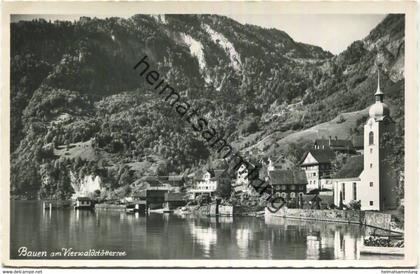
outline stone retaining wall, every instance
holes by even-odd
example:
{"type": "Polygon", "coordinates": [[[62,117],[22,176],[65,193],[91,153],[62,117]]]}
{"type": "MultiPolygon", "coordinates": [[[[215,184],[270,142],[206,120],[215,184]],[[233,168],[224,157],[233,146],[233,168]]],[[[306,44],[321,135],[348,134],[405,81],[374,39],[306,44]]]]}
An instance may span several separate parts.
{"type": "Polygon", "coordinates": [[[229,216],[233,216],[233,211],[234,213],[233,207],[233,206],[226,205],[228,206],[223,205],[219,205],[219,214],[222,215],[229,216]]]}
{"type": "Polygon", "coordinates": [[[265,214],[270,216],[279,217],[299,219],[312,220],[333,222],[348,223],[359,224],[383,229],[390,230],[391,215],[385,213],[365,211],[337,210],[324,210],[302,209],[291,209],[283,207],[275,213],[271,213],[266,208],[265,214]]]}

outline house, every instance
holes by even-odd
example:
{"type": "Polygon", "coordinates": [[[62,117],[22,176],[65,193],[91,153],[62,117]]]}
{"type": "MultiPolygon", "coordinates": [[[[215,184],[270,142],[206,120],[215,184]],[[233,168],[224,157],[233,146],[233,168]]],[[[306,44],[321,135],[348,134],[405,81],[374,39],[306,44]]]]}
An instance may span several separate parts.
{"type": "Polygon", "coordinates": [[[142,189],[155,190],[164,190],[169,191],[169,186],[160,180],[159,176],[145,176],[141,178],[132,183],[142,189]]]}
{"type": "Polygon", "coordinates": [[[236,175],[236,179],[233,181],[232,186],[233,190],[235,194],[241,194],[245,193],[249,195],[252,195],[256,193],[255,189],[254,189],[250,183],[248,176],[249,171],[245,165],[241,165],[238,170],[236,175]]]}
{"type": "Polygon", "coordinates": [[[74,208],[75,209],[89,209],[93,208],[93,201],[88,197],[77,197],[75,201],[74,208]]]}
{"type": "Polygon", "coordinates": [[[202,178],[196,178],[196,180],[193,184],[191,191],[193,193],[194,197],[194,199],[197,195],[204,194],[211,196],[213,196],[216,191],[217,191],[219,186],[222,184],[226,184],[226,183],[230,184],[230,180],[227,175],[225,171],[226,170],[220,170],[208,169],[202,176],[202,178]]]}
{"type": "Polygon", "coordinates": [[[318,189],[323,190],[333,190],[333,180],[330,178],[321,178],[320,181],[320,188],[318,189]]]}
{"type": "Polygon", "coordinates": [[[276,169],[279,170],[283,169],[283,166],[279,164],[275,163],[274,162],[271,158],[268,158],[267,170],[269,171],[276,170],[276,169]]]}
{"type": "Polygon", "coordinates": [[[305,171],[307,180],[307,191],[314,189],[321,189],[321,178],[327,178],[330,176],[332,164],[331,163],[335,158],[335,154],[332,150],[328,149],[314,149],[306,152],[303,157],[300,163],[301,168],[305,171]]]}
{"type": "Polygon", "coordinates": [[[269,172],[269,182],[272,188],[273,194],[275,196],[280,196],[286,199],[295,198],[303,195],[306,191],[307,181],[305,172],[301,170],[273,170],[269,172]]]}
{"type": "Polygon", "coordinates": [[[172,175],[168,176],[145,176],[139,179],[134,182],[135,185],[142,185],[141,188],[146,189],[160,190],[164,190],[174,192],[180,192],[182,187],[184,186],[184,181],[185,183],[184,177],[179,175],[172,175]]]}
{"type": "Polygon", "coordinates": [[[374,94],[375,102],[369,109],[369,116],[364,127],[364,132],[363,161],[354,159],[346,164],[357,164],[357,167],[343,168],[345,174],[337,174],[334,184],[336,197],[335,202],[342,200],[344,204],[352,200],[360,201],[361,205],[361,210],[381,210],[394,209],[398,204],[397,198],[394,190],[398,180],[398,176],[393,168],[386,160],[388,157],[390,149],[381,144],[382,136],[386,135],[395,134],[395,127],[394,123],[390,117],[390,112],[389,108],[383,101],[384,95],[380,88],[380,75],[378,69],[378,81],[376,93],[374,94]],[[347,169],[349,173],[345,173],[347,169]]]}
{"type": "Polygon", "coordinates": [[[165,194],[169,192],[167,190],[157,189],[145,189],[145,190],[138,191],[140,192],[136,195],[136,200],[145,201],[146,201],[147,205],[147,207],[153,209],[158,208],[162,208],[162,206],[165,201],[165,194]]]}
{"type": "Polygon", "coordinates": [[[326,149],[336,151],[336,152],[353,153],[355,152],[352,141],[344,139],[339,139],[336,135],[335,138],[331,138],[331,136],[330,135],[328,139],[324,138],[318,139],[316,139],[314,143],[314,148],[317,149],[326,149]]]}

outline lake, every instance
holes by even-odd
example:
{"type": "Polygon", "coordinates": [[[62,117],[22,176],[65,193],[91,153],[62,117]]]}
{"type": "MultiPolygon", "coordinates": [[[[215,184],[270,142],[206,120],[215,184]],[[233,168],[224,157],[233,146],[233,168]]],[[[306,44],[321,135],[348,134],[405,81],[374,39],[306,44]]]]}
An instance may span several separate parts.
{"type": "MultiPolygon", "coordinates": [[[[305,259],[322,260],[345,259],[365,259],[359,255],[359,250],[363,237],[367,232],[365,228],[355,225],[293,220],[280,218],[234,217],[198,217],[156,213],[147,215],[129,214],[122,212],[98,211],[79,211],[71,209],[43,210],[41,202],[31,201],[11,201],[11,259],[151,259],[305,259]],[[119,252],[125,252],[125,256],[116,257],[104,256],[87,256],[77,257],[59,256],[64,248],[79,252],[86,252],[92,249],[119,252]],[[21,257],[17,251],[22,247],[26,247],[28,251],[46,251],[49,257],[21,257]],[[52,258],[50,252],[58,252],[52,258]]],[[[366,259],[392,259],[392,256],[370,256],[366,259]]]]}

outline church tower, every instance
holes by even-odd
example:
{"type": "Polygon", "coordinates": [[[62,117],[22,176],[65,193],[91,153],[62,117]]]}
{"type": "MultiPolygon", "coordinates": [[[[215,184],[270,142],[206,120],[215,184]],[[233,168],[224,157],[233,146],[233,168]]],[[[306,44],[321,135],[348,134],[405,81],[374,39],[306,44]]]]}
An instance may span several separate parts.
{"type": "Polygon", "coordinates": [[[396,204],[395,190],[396,178],[394,169],[385,161],[390,148],[385,146],[383,140],[384,135],[389,134],[395,134],[393,121],[390,117],[389,107],[383,101],[384,95],[380,87],[380,72],[378,67],[378,80],[376,93],[374,94],[375,102],[369,109],[369,117],[364,127],[364,170],[360,176],[361,182],[358,193],[361,201],[361,210],[382,210],[395,208],[396,204]]]}

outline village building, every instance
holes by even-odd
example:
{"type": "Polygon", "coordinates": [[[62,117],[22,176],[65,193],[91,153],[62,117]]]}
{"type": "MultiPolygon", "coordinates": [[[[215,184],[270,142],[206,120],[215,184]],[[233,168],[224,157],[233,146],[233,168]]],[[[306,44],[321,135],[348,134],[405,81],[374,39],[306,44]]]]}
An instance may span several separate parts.
{"type": "Polygon", "coordinates": [[[391,120],[389,108],[383,101],[384,95],[380,88],[379,70],[378,72],[378,81],[377,90],[374,96],[376,102],[369,108],[369,117],[364,127],[364,144],[363,163],[360,159],[357,164],[363,166],[363,170],[357,175],[359,169],[353,168],[355,173],[338,175],[334,182],[336,198],[335,202],[342,200],[344,204],[352,200],[358,200],[361,204],[361,210],[383,210],[396,208],[397,202],[394,191],[398,178],[394,170],[385,160],[390,150],[381,143],[383,135],[394,133],[394,122],[391,120]]]}
{"type": "Polygon", "coordinates": [[[269,172],[269,182],[272,188],[273,195],[277,197],[282,197],[287,200],[293,198],[297,198],[305,194],[307,185],[306,176],[305,172],[301,170],[273,170],[269,172]]]}
{"type": "Polygon", "coordinates": [[[137,186],[141,185],[142,190],[143,189],[158,190],[164,190],[172,192],[180,192],[182,187],[184,186],[184,177],[181,175],[171,175],[169,176],[145,176],[133,182],[133,184],[137,186]]]}
{"type": "Polygon", "coordinates": [[[236,177],[232,184],[232,187],[235,194],[243,194],[252,195],[256,193],[255,189],[254,189],[250,183],[250,178],[249,180],[248,175],[249,171],[245,165],[241,165],[237,172],[236,177]]]}
{"type": "Polygon", "coordinates": [[[158,176],[145,176],[133,182],[133,186],[134,185],[138,188],[145,190],[159,190],[168,191],[169,189],[168,185],[161,182],[161,181],[158,176]]]}
{"type": "Polygon", "coordinates": [[[196,178],[195,182],[193,184],[191,191],[192,195],[194,198],[198,195],[203,194],[211,196],[214,196],[214,194],[218,189],[219,185],[223,183],[230,183],[229,179],[225,171],[226,170],[210,169],[203,173],[202,178],[196,178]]]}
{"type": "Polygon", "coordinates": [[[350,153],[354,153],[355,151],[353,144],[351,140],[343,139],[339,139],[336,135],[333,139],[330,135],[328,139],[324,138],[318,139],[316,139],[314,143],[314,148],[317,149],[321,149],[326,150],[324,149],[331,150],[337,152],[350,153]]]}
{"type": "Polygon", "coordinates": [[[283,166],[279,164],[274,162],[271,158],[272,157],[268,158],[267,171],[279,170],[283,169],[283,166]]]}
{"type": "Polygon", "coordinates": [[[335,152],[329,149],[314,149],[308,151],[304,154],[303,159],[300,163],[301,168],[305,171],[307,180],[307,191],[310,191],[314,189],[322,189],[321,179],[330,177],[332,165],[331,163],[335,156],[335,152]]]}
{"type": "Polygon", "coordinates": [[[93,207],[93,200],[88,197],[77,197],[75,201],[74,208],[75,209],[89,209],[93,207]]]}

